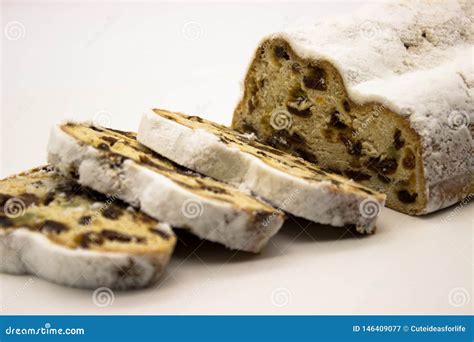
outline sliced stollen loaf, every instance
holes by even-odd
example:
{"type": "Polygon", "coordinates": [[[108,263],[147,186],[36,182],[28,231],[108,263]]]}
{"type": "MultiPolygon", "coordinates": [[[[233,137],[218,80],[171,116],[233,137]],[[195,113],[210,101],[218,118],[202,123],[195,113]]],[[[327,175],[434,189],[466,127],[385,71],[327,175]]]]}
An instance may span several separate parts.
{"type": "Polygon", "coordinates": [[[76,183],[60,175],[50,166],[44,166],[0,181],[0,254],[1,258],[0,271],[13,274],[34,274],[42,278],[58,283],[76,287],[95,288],[102,286],[117,289],[139,288],[153,284],[163,272],[173,250],[176,239],[170,227],[134,210],[115,198],[108,198],[76,183]]]}
{"type": "Polygon", "coordinates": [[[248,136],[239,134],[233,130],[195,116],[187,115],[157,109],[144,115],[139,128],[138,140],[153,150],[183,166],[212,177],[252,191],[255,195],[260,196],[284,211],[313,221],[334,226],[354,225],[358,232],[369,233],[374,230],[376,217],[384,203],[385,196],[377,193],[340,176],[323,171],[316,166],[299,158],[254,141],[248,136]]]}
{"type": "Polygon", "coordinates": [[[261,42],[246,75],[243,96],[234,113],[233,128],[241,132],[253,132],[259,140],[357,180],[368,187],[387,193],[387,206],[407,214],[426,214],[453,204],[474,189],[473,182],[474,159],[473,148],[474,117],[473,16],[472,1],[426,1],[408,0],[370,6],[354,16],[320,22],[309,28],[272,34],[261,42]]]}
{"type": "Polygon", "coordinates": [[[254,252],[259,252],[267,242],[280,228],[284,220],[284,215],[276,211],[273,207],[254,197],[223,183],[213,180],[181,167],[151,151],[137,141],[134,133],[98,127],[92,125],[69,122],[52,128],[48,149],[48,160],[64,174],[74,178],[80,183],[103,193],[117,197],[157,219],[169,223],[174,227],[187,229],[201,238],[220,243],[232,249],[254,252]]]}

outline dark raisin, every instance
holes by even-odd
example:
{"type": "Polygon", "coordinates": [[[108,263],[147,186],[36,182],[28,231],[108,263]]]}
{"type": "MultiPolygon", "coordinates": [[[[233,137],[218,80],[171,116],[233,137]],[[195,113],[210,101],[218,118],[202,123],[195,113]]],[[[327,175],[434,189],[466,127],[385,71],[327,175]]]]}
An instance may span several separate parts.
{"type": "Polygon", "coordinates": [[[223,193],[227,193],[227,191],[223,188],[207,184],[207,183],[200,179],[196,179],[196,182],[201,188],[210,192],[221,194],[223,193]]]}
{"type": "Polygon", "coordinates": [[[118,140],[116,138],[108,136],[102,136],[101,139],[110,143],[110,146],[113,146],[118,140]]]}
{"type": "Polygon", "coordinates": [[[366,193],[369,194],[374,194],[375,192],[368,188],[361,186],[353,185],[361,191],[366,193]]]}
{"type": "Polygon", "coordinates": [[[323,135],[326,139],[326,140],[331,141],[332,141],[333,137],[333,130],[330,129],[326,129],[322,131],[323,135]]]}
{"type": "Polygon", "coordinates": [[[368,174],[364,173],[360,171],[354,170],[347,170],[344,172],[346,176],[356,181],[363,181],[371,179],[371,176],[368,174]]]}
{"type": "Polygon", "coordinates": [[[119,208],[115,206],[109,206],[102,211],[102,215],[107,218],[113,220],[117,220],[123,213],[123,211],[119,208]]]}
{"type": "Polygon", "coordinates": [[[362,152],[362,146],[360,141],[353,142],[351,139],[341,135],[339,138],[341,138],[340,139],[346,147],[347,151],[350,155],[353,155],[360,156],[362,152]]]}
{"type": "Polygon", "coordinates": [[[115,197],[110,197],[102,193],[96,191],[89,188],[84,188],[82,195],[95,202],[109,202],[114,201],[117,203],[119,203],[115,197]]]}
{"type": "Polygon", "coordinates": [[[208,185],[202,188],[205,190],[216,194],[223,194],[228,192],[225,189],[214,186],[210,186],[208,185]]]}
{"type": "Polygon", "coordinates": [[[197,121],[195,122],[203,123],[204,121],[201,117],[197,116],[188,116],[187,118],[192,121],[197,121]]]}
{"type": "Polygon", "coordinates": [[[343,103],[343,107],[346,112],[350,112],[351,110],[350,104],[346,99],[343,103]]]}
{"type": "Polygon", "coordinates": [[[416,164],[416,160],[415,156],[411,150],[407,149],[406,152],[406,154],[402,161],[402,166],[403,164],[404,168],[409,169],[411,170],[415,168],[416,164]]]}
{"type": "Polygon", "coordinates": [[[150,232],[159,236],[165,240],[168,240],[171,236],[171,234],[160,229],[158,228],[152,227],[148,229],[150,232]]]}
{"type": "Polygon", "coordinates": [[[247,122],[244,122],[242,127],[244,132],[250,133],[254,133],[254,135],[257,131],[253,125],[247,122]]]}
{"type": "Polygon", "coordinates": [[[82,193],[83,188],[82,187],[82,186],[77,183],[68,181],[67,181],[57,185],[55,191],[58,193],[64,193],[69,200],[73,195],[82,193]]]}
{"type": "Polygon", "coordinates": [[[48,206],[53,200],[54,202],[55,197],[55,193],[54,191],[50,191],[48,192],[47,192],[43,200],[43,204],[46,206],[48,206]]]}
{"type": "Polygon", "coordinates": [[[284,48],[280,46],[276,46],[274,49],[274,50],[276,57],[280,58],[284,58],[285,60],[289,60],[290,58],[290,57],[284,48]]]}
{"type": "Polygon", "coordinates": [[[306,87],[312,89],[323,91],[325,91],[327,88],[325,77],[326,77],[326,73],[323,68],[317,67],[311,67],[311,68],[308,74],[303,77],[303,82],[306,87]]]}
{"type": "Polygon", "coordinates": [[[353,144],[352,149],[352,154],[359,156],[362,154],[362,146],[360,141],[357,141],[353,144]]]}
{"type": "Polygon", "coordinates": [[[416,193],[412,194],[405,190],[402,190],[398,192],[398,199],[403,203],[410,204],[408,203],[413,203],[416,201],[417,195],[416,193]]]}
{"type": "Polygon", "coordinates": [[[109,151],[110,149],[109,145],[105,143],[101,143],[96,147],[99,149],[105,151],[109,151]]]}
{"type": "Polygon", "coordinates": [[[82,248],[89,248],[90,244],[101,245],[105,242],[103,236],[96,232],[90,232],[82,234],[79,238],[79,243],[82,248]]]}
{"type": "Polygon", "coordinates": [[[121,233],[117,231],[106,229],[101,230],[101,235],[106,239],[111,240],[109,241],[127,242],[144,243],[146,242],[146,238],[142,237],[129,235],[127,234],[121,233]]]}
{"type": "Polygon", "coordinates": [[[305,144],[306,142],[304,138],[299,134],[296,132],[294,132],[290,137],[290,141],[296,144],[305,144]]]}
{"type": "Polygon", "coordinates": [[[18,197],[24,204],[27,207],[33,204],[37,204],[39,203],[39,199],[35,194],[29,193],[24,193],[19,195],[18,196],[18,197]]]}
{"type": "Polygon", "coordinates": [[[52,220],[47,220],[43,222],[38,226],[38,227],[40,231],[45,232],[49,232],[57,234],[68,231],[69,229],[66,225],[60,222],[52,220]]]}
{"type": "Polygon", "coordinates": [[[329,125],[338,129],[343,129],[347,128],[347,125],[342,122],[339,117],[340,113],[338,111],[334,111],[331,115],[329,123],[329,125]]]}
{"type": "Polygon", "coordinates": [[[120,168],[125,160],[126,159],[122,156],[113,154],[109,156],[110,165],[114,168],[120,168]]]}
{"type": "Polygon", "coordinates": [[[12,196],[7,194],[4,194],[0,193],[0,206],[3,207],[8,200],[12,198],[12,196]]]}
{"type": "Polygon", "coordinates": [[[71,165],[70,168],[69,173],[70,177],[77,180],[79,177],[79,173],[77,167],[73,165],[71,165]]]}
{"type": "Polygon", "coordinates": [[[378,158],[370,158],[366,165],[372,170],[385,175],[393,174],[396,170],[398,165],[396,160],[392,158],[388,158],[381,160],[380,157],[376,157],[378,158]]]}
{"type": "Polygon", "coordinates": [[[405,142],[401,137],[401,132],[398,128],[395,132],[393,137],[394,141],[394,145],[397,150],[404,146],[405,142]]]}
{"type": "Polygon", "coordinates": [[[13,225],[13,223],[11,219],[5,216],[1,215],[0,218],[0,226],[3,227],[12,227],[13,225]]]}
{"type": "Polygon", "coordinates": [[[256,108],[251,98],[250,100],[249,98],[248,103],[248,109],[249,113],[252,113],[255,109],[256,108]]]}
{"type": "Polygon", "coordinates": [[[391,181],[392,180],[388,177],[384,175],[380,174],[377,175],[377,176],[379,180],[383,182],[384,183],[390,183],[391,181]]]}
{"type": "Polygon", "coordinates": [[[101,128],[94,126],[90,126],[90,130],[91,129],[97,132],[102,132],[105,131],[101,128]]]}
{"type": "Polygon", "coordinates": [[[165,169],[165,168],[151,160],[150,158],[144,155],[140,155],[139,160],[142,163],[157,169],[161,170],[165,169]]]}
{"type": "Polygon", "coordinates": [[[267,222],[269,218],[272,214],[272,213],[264,211],[260,211],[260,210],[256,212],[253,217],[253,221],[259,223],[264,223],[266,220],[267,222]]]}
{"type": "Polygon", "coordinates": [[[225,144],[228,144],[233,142],[232,140],[222,135],[222,136],[219,137],[219,141],[225,144]]]}
{"type": "Polygon", "coordinates": [[[107,229],[103,229],[101,232],[101,235],[105,238],[112,241],[127,242],[133,241],[132,240],[132,236],[125,234],[112,230],[107,229]]]}
{"type": "Polygon", "coordinates": [[[299,149],[295,149],[295,152],[302,158],[308,161],[313,163],[317,163],[317,157],[312,153],[304,149],[298,148],[299,149]]]}
{"type": "Polygon", "coordinates": [[[311,108],[307,108],[302,110],[288,106],[287,105],[287,109],[291,114],[302,117],[309,117],[313,114],[312,113],[310,109],[311,108]]]}
{"type": "Polygon", "coordinates": [[[89,225],[91,221],[91,216],[87,216],[89,215],[85,216],[81,216],[78,221],[79,224],[82,225],[89,225]]]}

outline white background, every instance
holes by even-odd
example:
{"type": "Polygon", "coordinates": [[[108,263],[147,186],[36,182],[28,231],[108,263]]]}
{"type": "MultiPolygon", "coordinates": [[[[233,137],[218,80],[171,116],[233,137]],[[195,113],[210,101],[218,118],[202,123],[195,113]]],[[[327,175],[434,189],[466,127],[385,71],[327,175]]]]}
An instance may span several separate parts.
{"type": "MultiPolygon", "coordinates": [[[[197,114],[221,123],[230,124],[233,109],[240,95],[241,81],[254,49],[263,35],[276,30],[308,24],[320,17],[350,13],[362,5],[356,2],[256,3],[198,3],[194,2],[152,3],[79,1],[75,2],[2,2],[1,91],[2,108],[0,157],[2,177],[45,163],[47,138],[51,125],[65,119],[92,120],[123,129],[136,130],[141,114],[153,106],[197,114]]],[[[228,251],[216,244],[204,243],[183,235],[166,273],[157,286],[145,290],[114,293],[114,302],[104,308],[93,304],[92,291],[61,287],[30,276],[1,275],[1,312],[9,314],[34,313],[101,314],[381,314],[466,314],[472,311],[474,205],[470,203],[424,217],[411,217],[386,209],[380,214],[377,235],[364,238],[356,237],[342,229],[321,226],[291,219],[260,256],[228,251]]]]}

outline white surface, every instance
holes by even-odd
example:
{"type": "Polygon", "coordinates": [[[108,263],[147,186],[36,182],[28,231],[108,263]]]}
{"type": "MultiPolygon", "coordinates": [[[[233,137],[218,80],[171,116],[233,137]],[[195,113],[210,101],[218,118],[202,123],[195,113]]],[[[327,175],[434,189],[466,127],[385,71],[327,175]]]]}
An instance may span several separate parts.
{"type": "MultiPolygon", "coordinates": [[[[307,23],[319,16],[353,11],[358,3],[317,3],[295,4],[273,3],[209,4],[187,3],[167,4],[99,3],[93,2],[70,4],[56,3],[27,5],[17,4],[2,4],[2,91],[1,176],[5,176],[45,162],[48,133],[51,126],[64,118],[93,119],[124,129],[136,128],[143,112],[153,106],[199,114],[222,123],[230,123],[232,110],[239,96],[239,85],[253,49],[264,34],[290,26],[307,23]],[[4,33],[7,23],[19,21],[24,28],[22,39],[8,40],[4,33]]],[[[290,220],[260,256],[234,254],[217,245],[186,240],[187,248],[181,243],[160,286],[142,291],[116,292],[112,305],[101,307],[94,304],[92,291],[72,289],[51,284],[33,277],[0,275],[1,309],[4,314],[41,313],[96,314],[208,314],[215,313],[238,314],[330,314],[383,313],[466,314],[472,311],[474,205],[470,203],[455,211],[453,207],[426,217],[414,218],[386,209],[380,217],[377,234],[363,239],[353,238],[343,230],[290,220]]]]}

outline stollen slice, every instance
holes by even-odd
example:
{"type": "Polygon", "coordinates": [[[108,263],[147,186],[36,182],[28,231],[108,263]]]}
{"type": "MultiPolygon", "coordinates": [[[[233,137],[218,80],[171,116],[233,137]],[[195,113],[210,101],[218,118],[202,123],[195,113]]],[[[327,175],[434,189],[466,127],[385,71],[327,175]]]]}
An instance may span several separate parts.
{"type": "Polygon", "coordinates": [[[156,109],[143,116],[138,133],[138,140],[151,149],[181,165],[219,180],[247,189],[288,213],[319,223],[340,226],[352,225],[360,233],[370,233],[374,231],[376,218],[385,201],[385,196],[343,177],[322,170],[309,162],[255,141],[251,135],[244,135],[224,126],[206,120],[196,116],[189,116],[164,110],[156,109]]]}
{"type": "Polygon", "coordinates": [[[44,166],[5,179],[0,181],[0,272],[14,274],[33,274],[50,281],[70,286],[89,288],[106,287],[116,289],[140,288],[153,284],[163,272],[173,251],[176,239],[169,225],[159,222],[140,212],[134,210],[116,198],[105,196],[80,185],[60,175],[50,166],[44,166]]]}
{"type": "Polygon", "coordinates": [[[105,194],[119,198],[154,218],[166,222],[177,228],[184,228],[201,238],[220,243],[231,249],[253,252],[259,252],[267,242],[280,228],[284,220],[284,215],[271,206],[252,196],[224,183],[216,181],[184,168],[155,153],[138,142],[135,133],[110,129],[87,124],[70,122],[53,127],[48,147],[48,160],[63,173],[75,179],[80,183],[105,194]]]}

